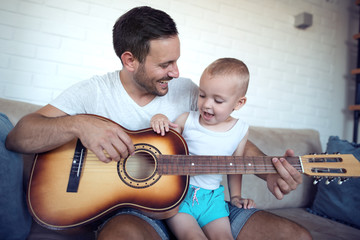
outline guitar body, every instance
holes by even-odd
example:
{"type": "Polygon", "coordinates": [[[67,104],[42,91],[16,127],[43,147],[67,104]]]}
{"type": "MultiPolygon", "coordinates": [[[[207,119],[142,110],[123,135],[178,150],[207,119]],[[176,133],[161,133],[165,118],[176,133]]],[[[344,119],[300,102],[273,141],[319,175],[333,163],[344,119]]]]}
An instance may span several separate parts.
{"type": "Polygon", "coordinates": [[[139,131],[130,131],[125,129],[131,138],[136,148],[135,155],[117,162],[104,163],[98,160],[91,151],[85,151],[77,189],[74,193],[67,191],[70,173],[74,167],[73,163],[74,153],[78,140],[76,139],[52,151],[37,155],[34,162],[28,187],[27,200],[30,211],[36,221],[47,228],[56,229],[65,229],[80,226],[98,219],[117,209],[124,207],[131,207],[139,209],[155,218],[167,218],[177,213],[178,206],[186,194],[189,180],[187,176],[171,175],[161,175],[157,174],[156,154],[178,154],[182,155],[188,154],[187,145],[181,136],[172,130],[164,137],[154,133],[150,128],[139,131]]]}
{"type": "MultiPolygon", "coordinates": [[[[38,223],[48,228],[55,229],[66,229],[81,226],[96,220],[123,207],[130,207],[139,209],[151,217],[161,219],[170,217],[177,213],[179,205],[186,195],[189,182],[188,175],[207,174],[263,174],[276,173],[276,169],[271,165],[271,156],[247,156],[189,156],[186,141],[176,132],[171,130],[163,137],[148,129],[136,131],[123,130],[130,136],[135,147],[135,154],[118,162],[104,163],[98,160],[95,154],[85,148],[77,138],[72,141],[52,151],[36,155],[30,177],[27,195],[27,200],[30,212],[38,223]]],[[[321,154],[285,158],[298,171],[310,176],[321,177],[339,177],[341,182],[346,178],[360,176],[360,163],[353,155],[321,154]]],[[[112,121],[108,119],[92,115],[104,121],[112,121]]]]}

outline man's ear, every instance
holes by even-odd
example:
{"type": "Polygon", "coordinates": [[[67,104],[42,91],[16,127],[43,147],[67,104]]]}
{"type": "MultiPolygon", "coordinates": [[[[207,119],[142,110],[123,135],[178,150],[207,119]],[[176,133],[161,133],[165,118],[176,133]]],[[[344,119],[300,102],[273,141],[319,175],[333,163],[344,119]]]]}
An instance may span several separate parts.
{"type": "Polygon", "coordinates": [[[130,72],[132,72],[136,70],[139,64],[139,62],[134,56],[131,52],[127,51],[126,51],[121,55],[121,59],[123,66],[124,67],[130,72]]]}
{"type": "Polygon", "coordinates": [[[248,99],[244,96],[240,98],[237,103],[234,109],[234,110],[238,110],[245,105],[245,104],[247,100],[248,99]]]}

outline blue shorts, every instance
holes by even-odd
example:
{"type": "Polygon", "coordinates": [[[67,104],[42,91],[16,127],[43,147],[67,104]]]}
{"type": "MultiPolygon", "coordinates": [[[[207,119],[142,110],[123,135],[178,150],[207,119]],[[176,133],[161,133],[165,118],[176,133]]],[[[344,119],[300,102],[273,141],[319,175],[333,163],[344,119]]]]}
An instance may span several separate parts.
{"type": "Polygon", "coordinates": [[[179,210],[180,213],[185,213],[189,214],[195,218],[201,228],[212,221],[220,218],[229,216],[229,209],[227,204],[224,199],[224,187],[222,186],[214,190],[209,190],[190,185],[187,194],[185,198],[181,204],[179,210]]]}

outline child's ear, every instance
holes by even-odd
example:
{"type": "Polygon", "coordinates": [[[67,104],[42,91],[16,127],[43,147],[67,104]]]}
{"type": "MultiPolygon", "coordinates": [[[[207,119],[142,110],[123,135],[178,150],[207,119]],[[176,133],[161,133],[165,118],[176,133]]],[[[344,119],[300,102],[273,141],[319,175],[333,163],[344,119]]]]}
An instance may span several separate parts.
{"type": "Polygon", "coordinates": [[[248,99],[244,96],[245,97],[241,97],[238,101],[234,109],[234,110],[238,110],[245,105],[245,104],[247,100],[248,99]]]}
{"type": "Polygon", "coordinates": [[[123,67],[127,68],[128,71],[132,72],[136,70],[139,64],[139,62],[134,56],[131,52],[127,51],[126,51],[121,55],[121,59],[122,61],[123,67]]]}

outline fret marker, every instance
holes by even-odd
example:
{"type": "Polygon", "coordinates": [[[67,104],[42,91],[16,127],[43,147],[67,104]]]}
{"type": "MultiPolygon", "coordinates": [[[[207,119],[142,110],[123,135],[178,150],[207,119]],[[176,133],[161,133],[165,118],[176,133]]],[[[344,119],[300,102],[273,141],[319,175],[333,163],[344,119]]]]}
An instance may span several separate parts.
{"type": "Polygon", "coordinates": [[[248,162],[248,166],[251,166],[253,164],[249,163],[248,162]]]}
{"type": "Polygon", "coordinates": [[[190,164],[193,166],[196,164],[192,163],[190,164]]]}
{"type": "Polygon", "coordinates": [[[228,164],[231,166],[234,164],[232,163],[228,164]]]}

